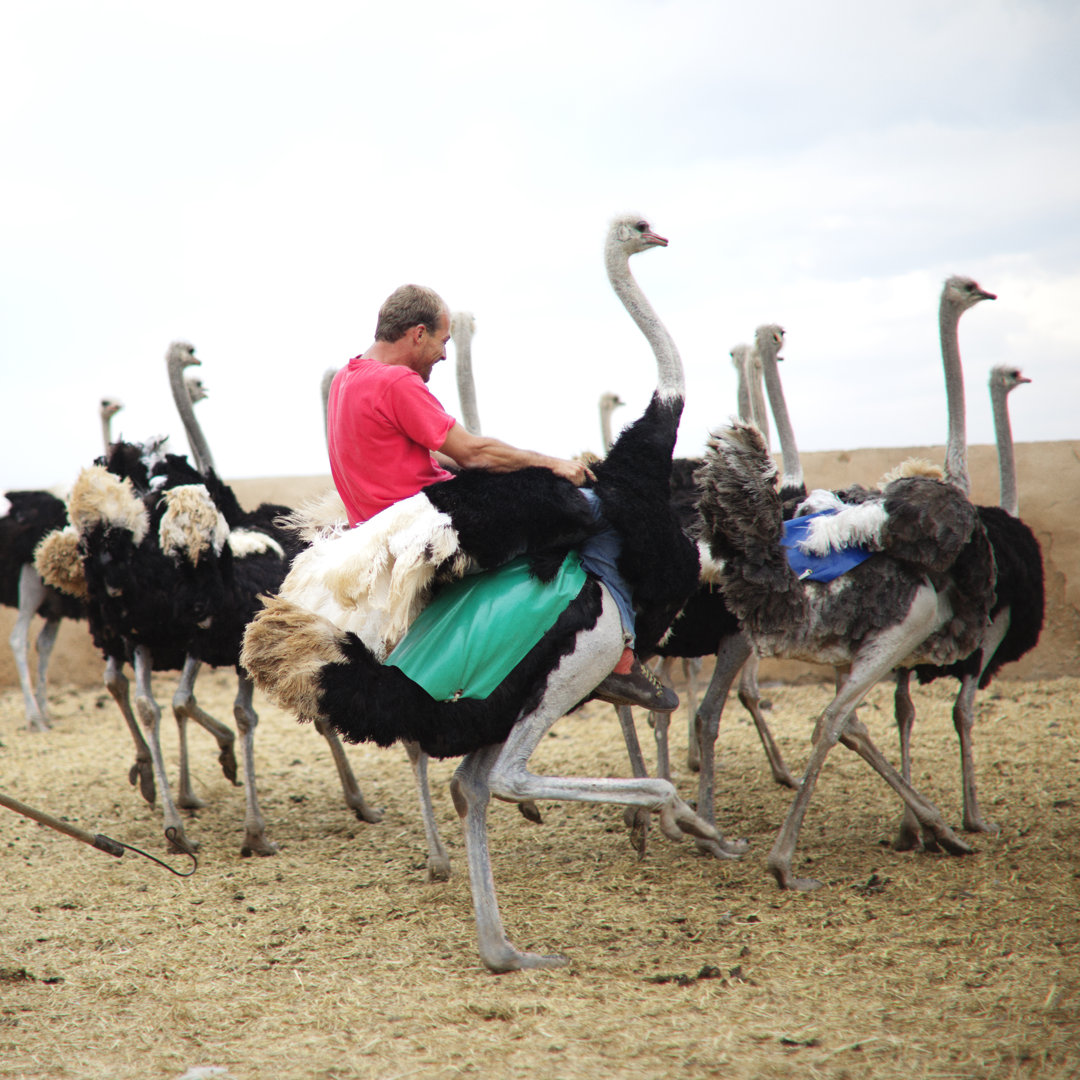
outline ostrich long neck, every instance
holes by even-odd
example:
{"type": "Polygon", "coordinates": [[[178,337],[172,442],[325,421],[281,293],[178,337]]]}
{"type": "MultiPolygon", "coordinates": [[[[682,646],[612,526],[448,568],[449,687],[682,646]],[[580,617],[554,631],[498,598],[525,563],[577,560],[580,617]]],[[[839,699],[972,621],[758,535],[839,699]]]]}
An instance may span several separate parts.
{"type": "Polygon", "coordinates": [[[609,240],[605,252],[605,262],[610,283],[621,301],[650,344],[656,357],[658,372],[657,394],[664,402],[683,401],[685,394],[683,367],[676,346],[630,271],[628,257],[615,241],[609,240]]]}
{"type": "Polygon", "coordinates": [[[610,450],[613,442],[612,431],[612,416],[615,406],[613,402],[609,400],[603,400],[600,410],[602,442],[603,452],[606,456],[610,450]]]}
{"type": "Polygon", "coordinates": [[[943,297],[939,313],[940,340],[944,369],[948,416],[948,436],[944,466],[946,480],[956,486],[966,495],[970,495],[970,481],[968,467],[966,433],[966,417],[963,374],[958,344],[958,325],[961,311],[943,297]]]}
{"type": "Polygon", "coordinates": [[[763,382],[763,370],[754,352],[749,352],[747,358],[747,379],[752,420],[762,434],[766,447],[770,448],[770,424],[765,401],[763,382]]]}
{"type": "Polygon", "coordinates": [[[739,418],[744,421],[753,422],[754,418],[753,407],[751,403],[748,365],[749,367],[749,346],[737,346],[732,352],[732,358],[737,374],[737,409],[739,418]]]}
{"type": "Polygon", "coordinates": [[[322,412],[324,424],[324,437],[328,440],[328,410],[330,390],[333,380],[337,373],[337,368],[329,368],[324,371],[321,381],[320,387],[322,406],[322,412]]]}
{"type": "Polygon", "coordinates": [[[169,379],[174,401],[180,415],[197,470],[205,474],[216,469],[208,444],[198,423],[183,377],[184,364],[176,357],[169,355],[167,362],[169,379]]]}
{"type": "Polygon", "coordinates": [[[777,431],[782,456],[783,470],[781,489],[801,489],[805,487],[803,471],[779,376],[777,356],[779,346],[770,336],[767,340],[758,344],[764,381],[777,431]]]}
{"type": "Polygon", "coordinates": [[[991,384],[991,396],[998,455],[999,473],[1000,507],[1014,517],[1018,517],[1018,495],[1013,442],[1007,400],[1009,389],[994,380],[991,384]]]}
{"type": "Polygon", "coordinates": [[[108,455],[112,443],[111,436],[111,424],[112,414],[102,409],[101,415],[102,431],[105,454],[108,455]]]}
{"type": "Polygon", "coordinates": [[[467,328],[463,328],[455,336],[456,370],[456,378],[463,423],[469,433],[475,435],[482,435],[476,396],[476,390],[471,361],[471,334],[467,328]]]}

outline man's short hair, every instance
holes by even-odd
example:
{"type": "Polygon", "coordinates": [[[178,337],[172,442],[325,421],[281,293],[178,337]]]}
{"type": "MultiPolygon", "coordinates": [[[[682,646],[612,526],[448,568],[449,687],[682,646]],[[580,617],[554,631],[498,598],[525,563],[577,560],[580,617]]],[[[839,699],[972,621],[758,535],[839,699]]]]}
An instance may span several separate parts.
{"type": "Polygon", "coordinates": [[[375,336],[376,341],[396,342],[411,328],[422,324],[433,334],[436,330],[441,313],[448,312],[447,305],[434,290],[413,284],[406,284],[395,290],[384,302],[379,311],[375,336]]]}

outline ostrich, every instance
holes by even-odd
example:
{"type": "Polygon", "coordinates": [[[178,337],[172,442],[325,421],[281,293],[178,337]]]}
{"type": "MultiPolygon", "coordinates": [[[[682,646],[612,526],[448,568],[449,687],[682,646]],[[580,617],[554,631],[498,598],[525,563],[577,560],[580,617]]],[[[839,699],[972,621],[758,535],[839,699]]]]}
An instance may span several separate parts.
{"type": "MultiPolygon", "coordinates": [[[[62,618],[85,619],[85,607],[79,598],[45,585],[34,565],[34,549],[46,535],[65,526],[67,518],[64,501],[49,491],[10,491],[5,493],[0,514],[0,603],[15,608],[18,613],[9,638],[22,691],[28,730],[46,731],[51,725],[47,702],[47,671],[62,618]],[[37,682],[31,680],[29,662],[29,630],[34,615],[41,615],[45,621],[36,641],[37,663],[37,682]]],[[[98,407],[104,446],[107,453],[111,440],[111,420],[124,406],[118,399],[102,398],[98,407]]]]}
{"type": "MultiPolygon", "coordinates": [[[[258,719],[252,704],[253,684],[238,662],[244,627],[258,608],[258,595],[276,591],[301,544],[293,531],[277,523],[291,512],[286,506],[264,503],[250,513],[242,510],[233,492],[218,479],[206,438],[192,408],[190,396],[179,389],[191,379],[182,375],[187,367],[201,363],[189,342],[173,342],[166,353],[166,364],[175,403],[200,472],[229,525],[233,572],[230,592],[224,608],[207,631],[198,631],[193,652],[187,658],[172,703],[180,734],[182,807],[201,805],[191,789],[186,767],[186,719],[193,719],[216,736],[220,745],[233,739],[232,731],[199,708],[194,696],[194,685],[201,663],[237,668],[238,690],[233,712],[244,742],[246,778],[245,787],[254,800],[253,738],[258,719]]],[[[345,802],[360,821],[377,824],[383,813],[366,802],[339,740],[333,730],[320,723],[315,726],[327,742],[342,786],[345,802]]],[[[248,806],[248,818],[253,823],[244,846],[268,855],[274,846],[265,840],[256,806],[248,806]]]]}
{"type": "Polygon", "coordinates": [[[603,454],[606,456],[609,452],[613,443],[612,426],[612,418],[615,409],[626,404],[617,394],[612,392],[603,392],[599,400],[599,407],[603,454]]]}
{"type": "MultiPolygon", "coordinates": [[[[594,691],[615,665],[623,649],[622,625],[609,592],[589,577],[536,643],[487,696],[435,701],[395,666],[379,664],[380,635],[368,633],[370,645],[326,616],[348,621],[341,602],[352,606],[367,586],[351,573],[348,558],[386,529],[410,521],[418,551],[461,574],[466,551],[482,566],[494,566],[534,544],[532,568],[550,580],[568,566],[561,558],[592,517],[581,492],[544,468],[505,474],[461,473],[393,506],[340,538],[317,545],[297,561],[279,596],[270,599],[248,628],[242,660],[260,684],[302,717],[323,716],[350,741],[368,740],[384,746],[404,737],[439,757],[464,755],[451,783],[455,807],[462,818],[481,958],[493,972],[564,965],[566,958],[521,952],[507,938],[498,908],[487,841],[486,813],[489,800],[558,799],[637,805],[659,812],[665,833],[721,837],[680,799],[669,781],[658,779],[593,779],[541,777],[528,770],[529,758],[552,724],[594,691]],[[486,513],[475,509],[481,491],[487,506],[498,509],[486,513]],[[500,528],[489,527],[493,511],[500,528]],[[453,537],[443,521],[453,521],[453,537]]],[[[595,472],[606,518],[624,537],[620,569],[634,587],[639,642],[657,636],[697,580],[697,556],[670,513],[668,498],[671,457],[683,400],[682,368],[676,348],[629,271],[629,255],[666,243],[640,218],[626,215],[611,223],[605,251],[609,280],[654,349],[659,384],[644,415],[624,432],[595,472]]],[[[746,845],[733,842],[731,854],[741,854],[746,845]]]]}
{"type": "Polygon", "coordinates": [[[322,405],[322,412],[324,432],[324,438],[327,433],[327,419],[329,395],[332,382],[339,369],[335,367],[331,367],[326,369],[323,373],[320,384],[320,389],[322,405]]]}
{"type": "MultiPolygon", "coordinates": [[[[995,603],[979,647],[969,656],[946,667],[923,665],[915,669],[920,684],[949,674],[961,682],[953,709],[953,720],[961,749],[961,774],[964,830],[971,832],[997,833],[997,826],[983,817],[977,798],[972,741],[975,696],[1005,664],[1018,660],[1038,644],[1045,612],[1045,585],[1041,547],[1032,530],[1019,518],[1013,446],[1006,396],[1016,387],[1030,381],[1014,366],[1000,365],[992,369],[989,381],[999,459],[1000,506],[977,506],[978,513],[989,538],[997,571],[995,603]]],[[[910,780],[910,741],[915,712],[910,693],[910,672],[902,669],[897,675],[895,710],[900,739],[903,777],[910,780]]],[[[914,817],[905,809],[894,846],[902,850],[916,848],[921,842],[914,817]]],[[[966,290],[969,279],[954,279],[953,290],[966,290]]]]}
{"type": "Polygon", "coordinates": [[[103,445],[106,453],[112,441],[111,434],[111,425],[112,419],[123,407],[123,403],[116,399],[104,398],[100,400],[99,412],[102,428],[103,445]]]}
{"type": "Polygon", "coordinates": [[[475,318],[471,312],[461,311],[452,313],[450,329],[455,348],[456,370],[456,378],[463,425],[470,434],[482,435],[477,404],[475,382],[472,369],[471,344],[475,331],[475,318]]]}
{"type": "MultiPolygon", "coordinates": [[[[715,569],[704,558],[702,584],[675,621],[658,649],[663,657],[716,655],[713,673],[699,708],[693,712],[689,741],[688,765],[699,770],[698,810],[707,820],[714,821],[715,744],[723,707],[736,675],[741,671],[739,699],[751,715],[776,782],[791,788],[797,786],[770,732],[762,712],[756,677],[757,659],[748,636],[742,633],[739,621],[727,605],[723,593],[715,588],[715,569]]],[[[739,344],[732,349],[732,359],[738,373],[738,398],[740,410],[748,410],[743,418],[764,430],[761,425],[765,412],[760,385],[763,374],[768,382],[767,354],[774,362],[780,339],[773,336],[774,327],[759,328],[754,347],[739,344]]],[[[793,475],[785,491],[786,495],[801,485],[801,470],[785,410],[776,421],[784,451],[785,473],[790,459],[793,475]]],[[[697,500],[701,493],[693,475],[685,481],[684,527],[692,531],[699,527],[697,500]]],[[[701,467],[701,459],[687,461],[687,467],[701,467]]]]}
{"type": "Polygon", "coordinates": [[[1014,518],[1019,517],[1019,508],[1014,449],[1007,399],[1012,390],[1021,385],[1032,382],[1017,367],[1002,364],[992,367],[989,382],[999,466],[999,506],[1014,518]]]}
{"type": "MultiPolygon", "coordinates": [[[[762,655],[778,655],[834,665],[838,670],[838,691],[817,722],[814,745],[800,787],[768,857],[767,866],[782,888],[812,889],[819,883],[792,875],[792,861],[801,823],[828,751],[839,740],[865,758],[902,797],[928,841],[958,855],[972,849],[948,828],[939,812],[886,762],[853,712],[870,688],[888,672],[921,664],[948,665],[970,656],[984,637],[995,594],[996,571],[986,528],[967,496],[962,373],[957,336],[959,317],[970,307],[993,296],[969,279],[949,278],[941,295],[940,322],[949,419],[945,480],[903,475],[876,492],[850,488],[843,509],[814,523],[804,550],[822,553],[832,548],[859,544],[877,553],[829,583],[802,579],[789,566],[781,540],[782,501],[774,486],[776,470],[756,429],[738,422],[713,436],[701,473],[703,526],[713,557],[724,561],[719,584],[762,655]]],[[[774,405],[774,416],[783,445],[788,435],[774,405]]]]}

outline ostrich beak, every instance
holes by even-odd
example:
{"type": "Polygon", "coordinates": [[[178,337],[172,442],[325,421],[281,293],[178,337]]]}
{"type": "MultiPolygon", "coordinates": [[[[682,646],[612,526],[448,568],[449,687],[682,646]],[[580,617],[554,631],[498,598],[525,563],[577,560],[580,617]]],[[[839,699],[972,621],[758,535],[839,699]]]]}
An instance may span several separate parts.
{"type": "Polygon", "coordinates": [[[646,229],[642,234],[644,240],[651,244],[665,247],[668,246],[669,241],[665,238],[654,232],[650,229],[646,229]]]}

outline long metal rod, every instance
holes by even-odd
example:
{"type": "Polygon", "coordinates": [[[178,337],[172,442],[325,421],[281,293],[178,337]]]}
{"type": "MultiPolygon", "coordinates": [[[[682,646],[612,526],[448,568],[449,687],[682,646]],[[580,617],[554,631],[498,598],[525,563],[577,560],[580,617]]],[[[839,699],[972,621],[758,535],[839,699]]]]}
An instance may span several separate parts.
{"type": "Polygon", "coordinates": [[[180,872],[161,860],[139,849],[101,834],[93,834],[15,799],[0,792],[0,805],[93,847],[116,857],[121,857],[125,850],[130,850],[147,858],[178,876],[190,876],[197,868],[197,860],[194,854],[188,853],[193,861],[193,868],[186,872],[180,872]]]}

